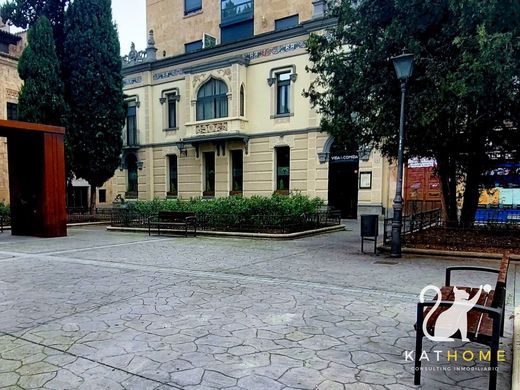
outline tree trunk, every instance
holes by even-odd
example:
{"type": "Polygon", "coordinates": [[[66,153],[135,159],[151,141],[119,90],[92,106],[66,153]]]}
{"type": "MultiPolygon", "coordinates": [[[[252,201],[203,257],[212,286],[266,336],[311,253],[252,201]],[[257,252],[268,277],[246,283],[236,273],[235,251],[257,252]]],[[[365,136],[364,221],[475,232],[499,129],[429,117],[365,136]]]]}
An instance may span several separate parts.
{"type": "Polygon", "coordinates": [[[476,156],[470,160],[467,169],[466,181],[465,185],[463,206],[461,216],[461,223],[464,225],[472,225],[475,221],[475,216],[478,205],[480,193],[480,181],[482,170],[481,160],[476,156]]]}
{"type": "Polygon", "coordinates": [[[450,158],[446,156],[437,156],[437,170],[441,185],[444,210],[444,218],[448,226],[456,226],[458,223],[457,196],[457,185],[456,166],[450,158]]]}
{"type": "Polygon", "coordinates": [[[97,195],[96,186],[92,185],[91,184],[90,191],[90,214],[93,215],[95,214],[96,206],[96,201],[97,195]]]}

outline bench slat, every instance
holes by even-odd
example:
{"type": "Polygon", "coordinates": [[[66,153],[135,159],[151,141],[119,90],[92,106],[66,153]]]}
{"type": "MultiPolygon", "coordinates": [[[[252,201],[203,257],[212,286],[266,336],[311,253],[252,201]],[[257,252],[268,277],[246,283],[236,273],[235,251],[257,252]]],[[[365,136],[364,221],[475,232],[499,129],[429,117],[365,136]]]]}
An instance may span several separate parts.
{"type": "MultiPolygon", "coordinates": [[[[486,342],[490,340],[492,336],[492,319],[486,314],[482,314],[476,311],[470,311],[467,316],[467,335],[470,340],[481,342],[486,342]]],[[[435,311],[428,321],[427,327],[430,334],[434,334],[434,327],[439,316],[450,308],[441,307],[435,311]]],[[[494,291],[490,291],[490,293],[482,292],[476,304],[490,307],[494,296],[494,291]]],[[[454,301],[454,288],[451,286],[446,286],[441,288],[442,301],[454,301]]],[[[463,287],[456,287],[460,290],[464,290],[469,293],[469,300],[478,293],[479,288],[463,287]]],[[[426,316],[431,310],[431,308],[426,308],[424,316],[426,316]]],[[[438,298],[437,296],[434,299],[435,302],[438,298]]]]}

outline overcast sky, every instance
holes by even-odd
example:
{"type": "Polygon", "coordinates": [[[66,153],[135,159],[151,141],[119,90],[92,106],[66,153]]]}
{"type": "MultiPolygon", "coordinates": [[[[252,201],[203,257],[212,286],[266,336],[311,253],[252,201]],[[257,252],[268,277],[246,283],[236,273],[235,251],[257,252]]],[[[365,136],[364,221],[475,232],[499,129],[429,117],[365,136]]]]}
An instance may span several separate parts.
{"type": "MultiPolygon", "coordinates": [[[[134,42],[137,50],[144,50],[146,46],[146,40],[147,36],[146,27],[146,0],[112,0],[112,6],[113,18],[117,25],[120,39],[121,49],[121,54],[124,55],[129,53],[131,42],[134,42]]],[[[4,3],[6,0],[0,0],[0,3],[4,3]]]]}
{"type": "Polygon", "coordinates": [[[128,54],[131,42],[135,42],[136,50],[144,50],[146,47],[147,34],[146,29],[146,0],[112,0],[112,9],[114,21],[117,23],[120,40],[122,54],[128,54]]]}

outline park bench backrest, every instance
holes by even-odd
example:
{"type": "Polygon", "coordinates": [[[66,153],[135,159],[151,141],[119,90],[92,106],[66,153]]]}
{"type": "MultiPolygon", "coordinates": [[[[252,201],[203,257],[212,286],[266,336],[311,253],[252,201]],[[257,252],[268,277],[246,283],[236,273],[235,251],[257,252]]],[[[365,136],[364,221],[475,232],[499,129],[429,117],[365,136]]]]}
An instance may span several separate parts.
{"type": "Polygon", "coordinates": [[[158,220],[170,221],[179,220],[184,220],[188,217],[195,217],[196,214],[193,212],[189,212],[167,211],[159,211],[158,214],[158,220]]]}
{"type": "Polygon", "coordinates": [[[507,251],[503,256],[500,266],[499,273],[497,279],[497,281],[493,298],[492,307],[498,308],[499,307],[503,307],[505,305],[507,277],[510,260],[510,255],[507,251]]]}

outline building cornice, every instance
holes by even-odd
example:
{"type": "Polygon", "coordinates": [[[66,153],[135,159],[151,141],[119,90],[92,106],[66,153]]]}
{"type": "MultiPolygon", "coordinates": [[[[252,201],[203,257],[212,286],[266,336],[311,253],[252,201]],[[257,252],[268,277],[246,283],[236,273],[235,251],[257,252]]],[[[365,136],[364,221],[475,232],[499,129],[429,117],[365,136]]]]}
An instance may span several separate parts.
{"type": "MultiPolygon", "coordinates": [[[[285,136],[306,134],[313,133],[320,133],[322,132],[321,128],[317,127],[311,127],[302,129],[288,130],[272,131],[257,133],[240,133],[239,136],[245,136],[250,140],[258,138],[275,137],[281,137],[285,136]]],[[[179,143],[185,142],[189,143],[192,141],[188,138],[184,139],[179,138],[178,140],[166,142],[149,144],[143,144],[139,145],[139,148],[147,148],[160,147],[175,146],[179,143]]],[[[205,141],[209,142],[215,141],[210,137],[205,140],[204,137],[198,137],[197,140],[200,143],[205,141]]]]}
{"type": "MultiPolygon", "coordinates": [[[[152,62],[145,62],[123,68],[122,72],[123,76],[127,76],[142,72],[151,71],[184,64],[195,61],[221,55],[235,52],[258,46],[277,42],[297,37],[309,35],[310,33],[334,26],[337,22],[337,18],[318,18],[303,22],[298,26],[285,30],[268,32],[254,36],[250,38],[239,41],[226,44],[222,44],[214,47],[191,53],[182,54],[175,56],[157,60],[152,62]]],[[[198,67],[186,68],[191,69],[198,67]]],[[[203,67],[207,65],[199,65],[203,67]]]]}

